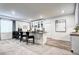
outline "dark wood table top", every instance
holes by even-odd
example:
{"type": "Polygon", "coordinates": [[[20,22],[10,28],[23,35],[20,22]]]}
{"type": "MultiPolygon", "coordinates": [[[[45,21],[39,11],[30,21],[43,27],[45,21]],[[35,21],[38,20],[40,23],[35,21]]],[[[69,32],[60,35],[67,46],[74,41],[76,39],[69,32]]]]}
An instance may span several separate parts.
{"type": "Polygon", "coordinates": [[[69,35],[72,36],[79,36],[79,32],[73,32],[69,35]]]}

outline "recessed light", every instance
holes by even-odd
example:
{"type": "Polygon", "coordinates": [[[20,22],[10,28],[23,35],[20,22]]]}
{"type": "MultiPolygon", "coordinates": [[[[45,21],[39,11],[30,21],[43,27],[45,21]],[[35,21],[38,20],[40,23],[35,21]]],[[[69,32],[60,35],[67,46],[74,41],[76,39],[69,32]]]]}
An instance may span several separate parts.
{"type": "Polygon", "coordinates": [[[43,18],[43,16],[40,16],[40,18],[43,18]]]}
{"type": "Polygon", "coordinates": [[[62,13],[64,13],[64,10],[62,10],[62,13]]]}
{"type": "Polygon", "coordinates": [[[12,11],[12,15],[15,15],[15,11],[12,11]]]}
{"type": "Polygon", "coordinates": [[[27,20],[32,21],[34,19],[29,19],[27,20]]]}

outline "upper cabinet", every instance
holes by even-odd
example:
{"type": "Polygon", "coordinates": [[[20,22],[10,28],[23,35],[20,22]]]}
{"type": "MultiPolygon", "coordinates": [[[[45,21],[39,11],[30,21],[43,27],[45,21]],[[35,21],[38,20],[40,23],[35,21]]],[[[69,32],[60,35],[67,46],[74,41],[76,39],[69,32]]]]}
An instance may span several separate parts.
{"type": "Polygon", "coordinates": [[[31,22],[31,30],[36,31],[43,31],[43,27],[44,29],[43,24],[43,20],[38,20],[40,21],[35,21],[31,22]]]}

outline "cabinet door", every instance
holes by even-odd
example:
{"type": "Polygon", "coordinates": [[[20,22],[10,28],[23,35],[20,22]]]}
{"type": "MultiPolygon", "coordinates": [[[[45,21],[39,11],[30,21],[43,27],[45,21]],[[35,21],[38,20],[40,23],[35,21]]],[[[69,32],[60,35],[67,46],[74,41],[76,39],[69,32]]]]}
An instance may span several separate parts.
{"type": "Polygon", "coordinates": [[[79,54],[79,37],[77,36],[72,36],[72,41],[71,39],[72,43],[72,49],[74,52],[75,53],[79,54]]]}

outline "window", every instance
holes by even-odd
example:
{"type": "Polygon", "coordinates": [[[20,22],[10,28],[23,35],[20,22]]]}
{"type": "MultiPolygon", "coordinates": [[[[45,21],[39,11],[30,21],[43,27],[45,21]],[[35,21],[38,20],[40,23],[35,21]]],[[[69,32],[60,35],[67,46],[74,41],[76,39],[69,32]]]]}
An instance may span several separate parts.
{"type": "Polygon", "coordinates": [[[1,33],[12,32],[12,21],[4,19],[1,19],[1,33]]]}

